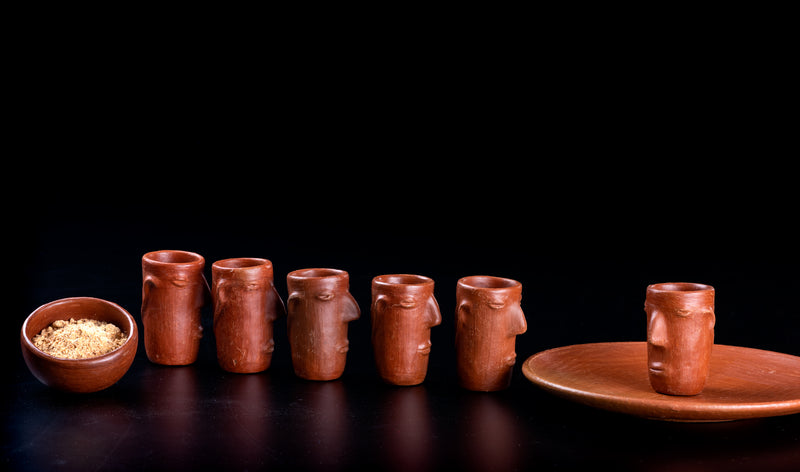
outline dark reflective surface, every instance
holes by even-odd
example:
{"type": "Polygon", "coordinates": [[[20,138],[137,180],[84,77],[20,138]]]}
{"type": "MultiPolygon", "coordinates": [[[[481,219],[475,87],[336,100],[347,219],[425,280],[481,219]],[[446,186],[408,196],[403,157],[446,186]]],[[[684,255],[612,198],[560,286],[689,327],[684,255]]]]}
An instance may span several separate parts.
{"type": "Polygon", "coordinates": [[[424,385],[401,388],[386,387],[381,393],[380,400],[381,415],[377,418],[380,423],[386,425],[382,428],[380,440],[384,447],[387,468],[400,471],[412,470],[419,471],[433,470],[435,463],[435,441],[432,440],[436,435],[428,393],[424,385]]]}
{"type": "Polygon", "coordinates": [[[163,367],[138,359],[128,377],[108,390],[90,395],[67,395],[48,389],[21,371],[13,388],[19,394],[6,401],[2,463],[11,470],[274,470],[349,470],[358,466],[400,471],[422,471],[456,467],[462,470],[512,470],[590,467],[596,464],[616,465],[623,470],[791,470],[800,464],[800,415],[716,424],[689,424],[658,422],[603,412],[552,397],[516,377],[510,390],[491,394],[468,392],[455,386],[455,377],[434,379],[416,387],[393,387],[382,384],[376,376],[355,372],[334,382],[312,382],[295,378],[288,362],[261,374],[240,375],[224,372],[206,358],[194,367],[163,367]]]}
{"type": "Polygon", "coordinates": [[[478,394],[466,397],[462,403],[460,418],[460,428],[464,433],[460,439],[461,449],[464,453],[464,458],[469,469],[480,470],[518,470],[526,463],[522,460],[527,454],[528,449],[518,446],[523,443],[527,443],[526,437],[527,431],[517,422],[517,417],[509,405],[502,399],[495,396],[478,394]]]}

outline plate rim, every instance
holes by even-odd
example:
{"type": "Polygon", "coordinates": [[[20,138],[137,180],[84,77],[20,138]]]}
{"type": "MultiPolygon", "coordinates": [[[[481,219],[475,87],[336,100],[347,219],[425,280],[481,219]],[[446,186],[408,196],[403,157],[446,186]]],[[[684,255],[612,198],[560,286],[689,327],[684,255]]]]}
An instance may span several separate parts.
{"type": "MultiPolygon", "coordinates": [[[[712,421],[729,421],[742,419],[789,415],[800,413],[800,397],[792,399],[765,402],[715,403],[706,404],[688,401],[685,405],[680,405],[680,398],[693,398],[664,395],[664,399],[649,399],[626,397],[621,395],[596,393],[559,384],[539,375],[533,367],[536,359],[564,350],[579,348],[585,346],[641,345],[641,349],[646,349],[646,341],[623,341],[621,342],[595,342],[567,345],[544,350],[529,356],[522,364],[523,375],[536,386],[555,395],[595,408],[657,420],[697,422],[712,421]]],[[[713,346],[727,349],[757,351],[771,355],[788,357],[800,363],[800,357],[789,354],[754,348],[719,344],[713,346]]]]}

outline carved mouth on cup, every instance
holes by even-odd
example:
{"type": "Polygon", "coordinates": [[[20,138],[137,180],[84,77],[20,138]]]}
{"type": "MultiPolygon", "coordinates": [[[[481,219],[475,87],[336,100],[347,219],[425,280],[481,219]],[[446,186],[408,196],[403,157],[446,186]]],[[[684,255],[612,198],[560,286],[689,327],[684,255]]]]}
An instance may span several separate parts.
{"type": "Polygon", "coordinates": [[[423,355],[426,355],[430,354],[431,350],[431,343],[428,341],[418,346],[417,352],[423,355]]]}
{"type": "Polygon", "coordinates": [[[649,363],[649,372],[653,374],[658,375],[663,374],[665,368],[663,363],[658,361],[653,361],[649,363]]]}

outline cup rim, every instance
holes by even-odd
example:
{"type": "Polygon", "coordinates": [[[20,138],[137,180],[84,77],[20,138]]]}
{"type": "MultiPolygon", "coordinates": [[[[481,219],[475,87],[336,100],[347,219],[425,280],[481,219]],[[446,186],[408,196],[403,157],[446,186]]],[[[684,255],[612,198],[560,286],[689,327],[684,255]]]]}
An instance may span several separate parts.
{"type": "Polygon", "coordinates": [[[646,291],[658,293],[692,293],[713,292],[714,288],[713,286],[706,284],[690,282],[666,282],[662,283],[649,284],[646,291]]]}
{"type": "Polygon", "coordinates": [[[347,277],[348,273],[344,270],[329,268],[309,268],[305,269],[301,269],[295,270],[287,274],[287,278],[299,280],[315,280],[335,278],[347,277]]]}
{"type": "Polygon", "coordinates": [[[434,280],[428,277],[420,275],[403,273],[404,274],[384,274],[373,277],[373,283],[386,286],[425,286],[434,284],[434,280]]]}
{"type": "Polygon", "coordinates": [[[513,279],[501,277],[484,275],[474,275],[460,278],[457,285],[474,290],[497,290],[521,288],[522,284],[518,281],[513,279]]]}
{"type": "Polygon", "coordinates": [[[194,252],[181,250],[157,250],[145,253],[142,257],[143,261],[155,266],[172,267],[191,267],[205,264],[205,259],[199,254],[194,252]],[[179,256],[185,259],[178,261],[162,260],[160,256],[179,256]]]}
{"type": "Polygon", "coordinates": [[[258,270],[267,267],[271,268],[272,264],[270,260],[262,258],[244,257],[237,258],[229,258],[215,261],[212,265],[212,269],[232,270],[239,271],[258,270]]]}
{"type": "Polygon", "coordinates": [[[109,360],[117,356],[128,346],[133,338],[138,345],[138,329],[135,320],[129,312],[116,303],[106,300],[94,297],[69,297],[51,301],[40,306],[28,315],[22,325],[20,333],[26,348],[29,352],[36,356],[46,360],[52,360],[76,365],[94,363],[98,363],[109,360]],[[56,357],[45,352],[36,347],[31,339],[26,334],[28,323],[38,313],[54,305],[67,303],[76,301],[79,300],[89,300],[108,305],[122,313],[128,323],[124,328],[128,335],[124,343],[117,348],[105,354],[93,357],[76,359],[56,357]]]}

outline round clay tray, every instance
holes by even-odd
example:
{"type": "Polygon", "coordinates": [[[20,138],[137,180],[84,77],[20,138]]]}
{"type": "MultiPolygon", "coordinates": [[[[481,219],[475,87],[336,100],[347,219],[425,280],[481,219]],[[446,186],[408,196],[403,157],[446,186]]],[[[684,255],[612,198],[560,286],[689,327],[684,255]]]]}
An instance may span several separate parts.
{"type": "Polygon", "coordinates": [[[713,345],[709,376],[703,393],[695,396],[673,396],[656,393],[649,384],[647,365],[647,347],[645,341],[572,345],[544,351],[530,357],[523,364],[523,373],[531,382],[552,393],[594,407],[659,420],[697,422],[734,420],[793,414],[800,412],[800,357],[763,350],[723,345],[713,345]]]}

